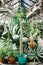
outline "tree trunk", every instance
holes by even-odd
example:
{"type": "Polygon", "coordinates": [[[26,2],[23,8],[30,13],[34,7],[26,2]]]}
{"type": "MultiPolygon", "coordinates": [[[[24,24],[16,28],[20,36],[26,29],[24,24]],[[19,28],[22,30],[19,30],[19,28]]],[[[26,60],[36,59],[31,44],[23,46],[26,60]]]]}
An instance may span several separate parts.
{"type": "Polygon", "coordinates": [[[23,53],[22,41],[22,19],[20,17],[19,21],[20,19],[20,55],[24,54],[23,53]]]}

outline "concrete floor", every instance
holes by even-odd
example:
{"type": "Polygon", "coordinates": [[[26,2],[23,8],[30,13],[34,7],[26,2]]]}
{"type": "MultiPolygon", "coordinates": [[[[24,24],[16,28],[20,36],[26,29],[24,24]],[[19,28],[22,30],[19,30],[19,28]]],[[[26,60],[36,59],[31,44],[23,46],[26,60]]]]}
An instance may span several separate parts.
{"type": "MultiPolygon", "coordinates": [[[[43,63],[39,63],[30,62],[30,63],[25,64],[27,65],[43,65],[43,63]]],[[[20,65],[18,63],[12,64],[4,64],[0,63],[0,65],[20,65]]]]}

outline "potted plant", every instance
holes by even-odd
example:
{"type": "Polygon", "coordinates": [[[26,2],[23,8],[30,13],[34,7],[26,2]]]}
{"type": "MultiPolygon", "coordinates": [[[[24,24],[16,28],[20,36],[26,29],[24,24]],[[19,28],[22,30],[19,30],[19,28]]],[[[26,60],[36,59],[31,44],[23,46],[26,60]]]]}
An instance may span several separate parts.
{"type": "Polygon", "coordinates": [[[8,55],[8,59],[10,64],[14,64],[17,60],[16,58],[17,58],[18,51],[16,50],[12,50],[10,49],[7,54],[8,55]]]}
{"type": "MultiPolygon", "coordinates": [[[[41,55],[42,49],[41,51],[41,47],[38,46],[38,42],[34,41],[37,40],[38,36],[40,35],[40,31],[39,30],[35,28],[31,28],[30,35],[30,41],[29,46],[29,50],[27,54],[28,54],[28,58],[31,60],[35,59],[34,60],[34,62],[36,62],[38,61],[39,64],[40,61],[38,57],[43,57],[41,55]]],[[[37,63],[35,63],[35,64],[36,64],[37,63]]]]}
{"type": "Polygon", "coordinates": [[[18,61],[20,65],[25,65],[26,64],[27,56],[27,55],[23,53],[23,49],[22,40],[22,18],[24,15],[24,13],[22,12],[18,12],[16,16],[19,18],[20,24],[20,54],[18,56],[18,61]]]}
{"type": "Polygon", "coordinates": [[[10,31],[8,26],[6,26],[8,31],[7,36],[7,38],[3,38],[7,41],[7,44],[5,44],[6,48],[4,49],[6,49],[6,53],[9,61],[9,63],[14,64],[16,61],[16,57],[18,53],[18,51],[13,49],[12,48],[12,39],[9,39],[13,36],[10,35],[10,31]]]}
{"type": "Polygon", "coordinates": [[[7,59],[6,58],[6,53],[4,47],[3,47],[1,48],[0,49],[0,62],[3,63],[8,63],[7,59]]]}
{"type": "Polygon", "coordinates": [[[30,37],[30,41],[29,46],[32,48],[36,47],[34,46],[37,45],[37,39],[40,34],[40,31],[39,30],[35,28],[31,28],[30,35],[29,39],[30,37]]]}
{"type": "Polygon", "coordinates": [[[3,48],[5,52],[3,53],[6,53],[6,56],[9,62],[9,63],[14,64],[16,61],[17,54],[19,53],[16,47],[15,49],[14,47],[16,45],[12,44],[12,42],[10,39],[8,44],[8,40],[4,38],[3,37],[4,43],[3,48]],[[6,41],[6,42],[5,43],[5,41],[6,41]]]}

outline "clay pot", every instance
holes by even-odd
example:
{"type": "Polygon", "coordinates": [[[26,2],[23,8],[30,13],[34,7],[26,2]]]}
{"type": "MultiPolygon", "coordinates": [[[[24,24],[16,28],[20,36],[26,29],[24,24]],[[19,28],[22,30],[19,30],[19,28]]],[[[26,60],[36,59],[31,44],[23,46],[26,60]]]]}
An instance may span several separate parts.
{"type": "Polygon", "coordinates": [[[10,64],[14,64],[16,62],[16,58],[10,57],[9,58],[9,62],[10,64]]]}
{"type": "Polygon", "coordinates": [[[4,63],[4,59],[0,59],[0,62],[3,63],[4,63]]]}

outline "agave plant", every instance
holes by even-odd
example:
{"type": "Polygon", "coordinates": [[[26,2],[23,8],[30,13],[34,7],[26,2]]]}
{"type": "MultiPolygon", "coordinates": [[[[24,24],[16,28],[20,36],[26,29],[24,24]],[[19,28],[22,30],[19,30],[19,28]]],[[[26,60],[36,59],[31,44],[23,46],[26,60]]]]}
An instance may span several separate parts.
{"type": "Polygon", "coordinates": [[[37,59],[37,62],[40,62],[39,58],[37,57],[39,57],[43,58],[43,55],[40,54],[42,54],[42,50],[41,47],[37,46],[33,49],[31,47],[28,52],[28,58],[31,60],[35,59],[34,60],[35,63],[37,59]]]}

